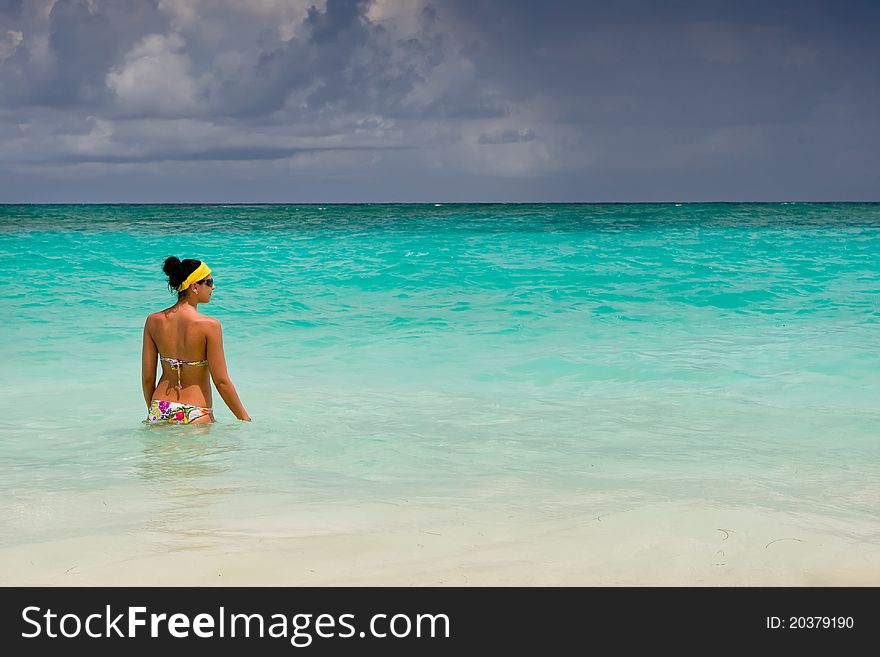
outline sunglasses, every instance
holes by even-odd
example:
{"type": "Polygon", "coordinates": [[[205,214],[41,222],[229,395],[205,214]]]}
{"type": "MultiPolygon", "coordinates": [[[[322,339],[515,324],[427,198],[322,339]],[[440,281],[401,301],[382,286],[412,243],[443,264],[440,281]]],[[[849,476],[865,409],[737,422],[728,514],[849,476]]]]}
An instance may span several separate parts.
{"type": "Polygon", "coordinates": [[[212,277],[210,277],[198,282],[204,284],[205,284],[210,287],[214,288],[214,281],[212,277]]]}

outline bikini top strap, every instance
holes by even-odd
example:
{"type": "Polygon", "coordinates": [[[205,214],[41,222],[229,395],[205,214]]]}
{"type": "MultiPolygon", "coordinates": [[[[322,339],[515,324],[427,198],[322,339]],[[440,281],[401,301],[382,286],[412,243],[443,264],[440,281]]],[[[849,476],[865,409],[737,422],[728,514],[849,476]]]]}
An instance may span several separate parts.
{"type": "Polygon", "coordinates": [[[181,371],[182,365],[203,366],[208,366],[208,361],[207,359],[199,361],[186,361],[173,358],[160,356],[160,360],[167,362],[171,365],[172,369],[176,370],[178,382],[176,388],[178,390],[182,389],[181,376],[181,371]]]}
{"type": "Polygon", "coordinates": [[[177,378],[178,380],[176,388],[178,390],[182,389],[181,376],[181,366],[183,362],[173,358],[165,357],[160,357],[160,360],[167,362],[171,365],[171,368],[177,372],[177,378]]]}

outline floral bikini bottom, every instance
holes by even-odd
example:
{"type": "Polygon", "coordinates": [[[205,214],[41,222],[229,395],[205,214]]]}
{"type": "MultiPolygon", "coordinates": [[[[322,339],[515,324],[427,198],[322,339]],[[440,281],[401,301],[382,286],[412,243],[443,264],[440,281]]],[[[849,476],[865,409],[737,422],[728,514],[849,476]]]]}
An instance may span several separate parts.
{"type": "Polygon", "coordinates": [[[213,409],[175,402],[160,400],[153,400],[150,406],[147,418],[144,422],[149,424],[160,423],[188,424],[205,415],[211,415],[213,409]]]}

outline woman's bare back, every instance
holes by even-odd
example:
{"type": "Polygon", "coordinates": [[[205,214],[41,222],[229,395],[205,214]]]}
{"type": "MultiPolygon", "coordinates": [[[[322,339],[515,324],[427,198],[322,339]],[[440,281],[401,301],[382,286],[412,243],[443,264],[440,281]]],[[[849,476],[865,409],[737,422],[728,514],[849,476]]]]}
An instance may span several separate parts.
{"type": "MultiPolygon", "coordinates": [[[[150,315],[147,320],[146,328],[156,347],[160,357],[199,364],[207,359],[208,326],[212,320],[185,306],[177,305],[150,315]]],[[[178,366],[174,363],[161,360],[162,374],[153,396],[154,399],[172,401],[206,407],[212,407],[212,398],[209,367],[183,364],[178,366]],[[178,373],[180,387],[178,390],[178,373]]]]}

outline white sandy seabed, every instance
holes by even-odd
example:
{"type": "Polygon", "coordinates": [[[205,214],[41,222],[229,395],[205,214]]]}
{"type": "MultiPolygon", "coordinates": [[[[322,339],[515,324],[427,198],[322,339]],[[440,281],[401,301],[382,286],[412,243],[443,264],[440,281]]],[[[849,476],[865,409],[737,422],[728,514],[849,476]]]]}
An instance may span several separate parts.
{"type": "MultiPolygon", "coordinates": [[[[880,586],[880,552],[876,520],[840,521],[812,515],[748,509],[730,509],[671,504],[600,513],[573,507],[555,513],[531,509],[481,510],[445,507],[402,499],[393,504],[301,505],[283,514],[243,508],[222,515],[210,510],[194,522],[191,508],[167,508],[135,530],[53,538],[41,542],[7,546],[0,549],[0,581],[3,585],[222,586],[348,586],[880,586]]],[[[125,502],[105,500],[96,504],[120,507],[125,502]]]]}

